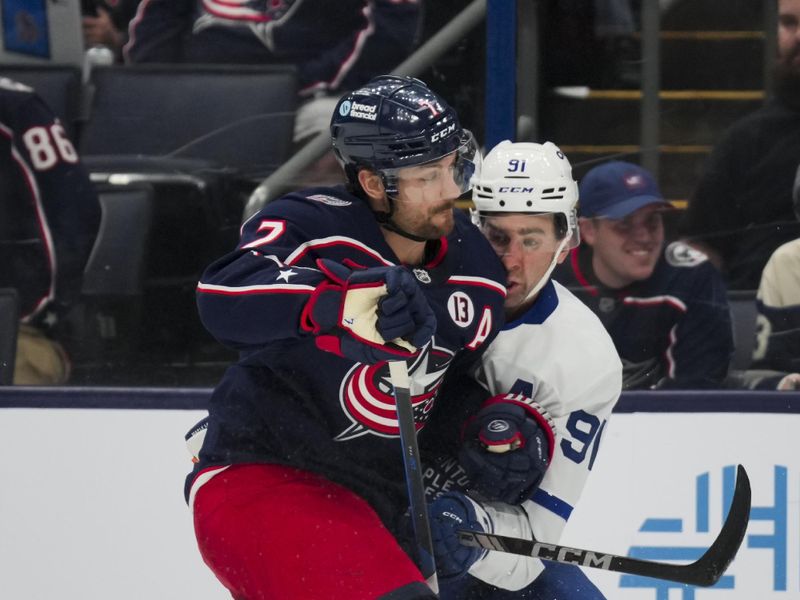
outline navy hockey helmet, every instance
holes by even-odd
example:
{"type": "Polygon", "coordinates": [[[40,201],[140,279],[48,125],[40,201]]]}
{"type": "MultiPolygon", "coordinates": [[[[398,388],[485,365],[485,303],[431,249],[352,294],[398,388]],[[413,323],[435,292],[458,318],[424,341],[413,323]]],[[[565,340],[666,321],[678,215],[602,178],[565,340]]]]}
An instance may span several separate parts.
{"type": "Polygon", "coordinates": [[[333,148],[336,158],[344,168],[349,181],[355,185],[359,168],[365,167],[382,175],[387,194],[395,194],[397,181],[394,170],[431,162],[458,151],[458,165],[455,173],[456,181],[462,192],[468,190],[480,156],[474,139],[470,133],[462,128],[455,112],[442,98],[429,89],[425,83],[412,77],[383,75],[374,78],[362,87],[343,97],[337,104],[331,120],[331,131],[333,148]]]}

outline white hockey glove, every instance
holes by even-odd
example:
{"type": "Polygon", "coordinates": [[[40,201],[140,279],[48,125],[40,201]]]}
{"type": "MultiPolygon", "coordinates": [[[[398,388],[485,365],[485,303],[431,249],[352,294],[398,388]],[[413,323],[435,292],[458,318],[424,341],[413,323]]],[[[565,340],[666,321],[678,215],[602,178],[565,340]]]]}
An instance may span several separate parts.
{"type": "Polygon", "coordinates": [[[358,362],[370,364],[385,360],[401,360],[412,356],[431,339],[436,327],[436,318],[425,297],[411,273],[402,266],[382,267],[354,270],[333,261],[321,259],[316,263],[328,279],[317,286],[303,311],[302,328],[315,334],[318,347],[358,362]]]}

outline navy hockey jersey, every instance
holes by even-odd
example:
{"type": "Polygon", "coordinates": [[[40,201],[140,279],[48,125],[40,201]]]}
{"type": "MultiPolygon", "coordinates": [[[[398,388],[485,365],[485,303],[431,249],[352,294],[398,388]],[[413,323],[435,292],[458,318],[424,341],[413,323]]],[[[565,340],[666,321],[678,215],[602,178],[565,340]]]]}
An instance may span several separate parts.
{"type": "Polygon", "coordinates": [[[0,287],[16,287],[20,300],[20,312],[23,321],[37,325],[52,325],[55,319],[79,293],[83,271],[99,227],[100,206],[87,174],[79,162],[78,156],[62,125],[42,100],[29,87],[0,77],[0,217],[0,287]]]}
{"type": "MultiPolygon", "coordinates": [[[[203,323],[218,340],[241,351],[241,360],[227,371],[211,398],[208,426],[197,467],[186,483],[191,485],[197,474],[209,466],[253,462],[281,463],[311,470],[348,487],[370,502],[388,525],[407,507],[399,434],[387,363],[366,365],[317,349],[314,336],[300,329],[301,313],[315,286],[325,279],[314,261],[323,257],[357,268],[398,264],[367,203],[337,186],[294,193],[270,203],[244,225],[238,249],[210,265],[198,286],[198,306],[203,323]]],[[[428,263],[412,269],[437,318],[437,330],[432,340],[409,365],[413,410],[420,435],[435,406],[459,399],[437,397],[446,371],[472,366],[502,325],[505,273],[489,244],[461,211],[456,211],[455,228],[447,238],[442,238],[428,263]]],[[[446,406],[441,405],[435,414],[447,417],[446,406]]]]}
{"type": "Polygon", "coordinates": [[[608,331],[623,362],[623,389],[643,389],[655,387],[688,388],[718,387],[727,374],[733,351],[733,335],[726,289],[720,275],[703,254],[680,242],[675,242],[666,247],[650,278],[617,290],[604,287],[596,278],[591,268],[591,248],[585,244],[571,251],[570,258],[555,271],[554,278],[569,288],[595,312],[608,331]]]}

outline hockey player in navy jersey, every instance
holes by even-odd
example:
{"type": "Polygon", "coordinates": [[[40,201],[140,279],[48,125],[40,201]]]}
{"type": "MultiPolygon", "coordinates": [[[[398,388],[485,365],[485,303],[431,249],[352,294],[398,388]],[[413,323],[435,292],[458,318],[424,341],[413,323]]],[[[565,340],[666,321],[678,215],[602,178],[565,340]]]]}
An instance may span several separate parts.
{"type": "Polygon", "coordinates": [[[196,536],[204,560],[235,598],[418,599],[435,597],[402,546],[408,542],[403,516],[408,506],[398,426],[387,360],[406,360],[409,367],[415,420],[421,440],[434,407],[442,422],[450,411],[437,394],[446,373],[459,372],[475,363],[503,323],[504,271],[490,245],[463,212],[454,210],[455,199],[466,190],[479,154],[471,137],[446,102],[417,79],[381,76],[339,100],[331,122],[333,148],[347,175],[349,185],[293,192],[268,204],[244,224],[239,247],[207,268],[198,287],[198,307],[205,326],[222,342],[241,351],[241,360],[229,369],[212,395],[208,419],[187,436],[191,447],[202,441],[197,466],[187,479],[187,498],[193,509],[196,536]]]}
{"type": "Polygon", "coordinates": [[[664,245],[663,211],[670,208],[650,173],[637,165],[619,160],[594,167],[580,182],[580,223],[585,244],[572,251],[569,261],[555,273],[561,283],[580,291],[580,296],[599,317],[608,330],[625,365],[624,387],[628,389],[665,388],[719,388],[727,374],[733,350],[732,329],[726,288],[719,273],[702,253],[681,242],[664,245]]]}
{"type": "Polygon", "coordinates": [[[489,398],[465,426],[462,447],[451,455],[443,455],[426,469],[426,491],[433,500],[429,508],[442,599],[502,599],[509,598],[597,600],[604,597],[578,568],[499,552],[485,552],[460,545],[455,530],[462,528],[557,543],[595,461],[602,432],[621,391],[621,364],[609,335],[594,314],[565,288],[550,279],[551,272],[580,241],[575,208],[578,197],[569,162],[554,144],[512,143],[505,140],[488,154],[473,188],[474,216],[507,270],[506,324],[487,350],[474,374],[489,398]]]}
{"type": "Polygon", "coordinates": [[[16,355],[14,383],[31,385],[61,384],[69,380],[70,360],[59,340],[59,322],[80,293],[83,272],[99,228],[101,211],[97,196],[62,123],[32,88],[6,78],[0,79],[0,288],[14,288],[18,293],[21,322],[16,355]]]}

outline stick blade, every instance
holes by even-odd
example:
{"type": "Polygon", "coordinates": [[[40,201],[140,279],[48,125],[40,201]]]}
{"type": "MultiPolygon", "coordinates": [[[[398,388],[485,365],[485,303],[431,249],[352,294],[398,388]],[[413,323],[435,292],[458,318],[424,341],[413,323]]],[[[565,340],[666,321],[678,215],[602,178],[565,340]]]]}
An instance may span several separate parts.
{"type": "Polygon", "coordinates": [[[748,525],[751,506],[751,491],[749,478],[743,466],[738,464],[736,482],[733,496],[724,525],[714,542],[698,560],[689,564],[676,564],[669,562],[660,562],[610,554],[524,539],[466,530],[458,530],[460,544],[468,546],[534,557],[545,560],[672,581],[685,584],[706,587],[716,584],[735,557],[744,538],[748,525]]]}
{"type": "Polygon", "coordinates": [[[735,489],[727,517],[717,538],[703,556],[690,566],[694,569],[696,577],[695,585],[707,587],[715,584],[725,572],[737,554],[745,535],[748,526],[751,507],[751,489],[749,477],[743,465],[738,464],[735,489]]]}

